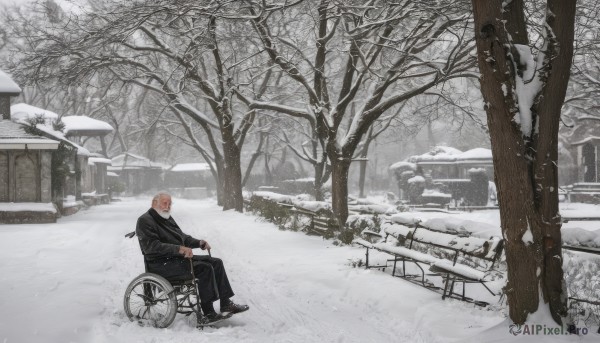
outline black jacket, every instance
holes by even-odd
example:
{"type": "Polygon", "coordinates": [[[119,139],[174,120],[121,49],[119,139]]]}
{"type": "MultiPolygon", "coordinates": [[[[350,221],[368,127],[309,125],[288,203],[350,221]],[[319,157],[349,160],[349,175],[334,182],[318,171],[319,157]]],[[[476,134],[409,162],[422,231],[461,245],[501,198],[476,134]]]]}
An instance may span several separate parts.
{"type": "Polygon", "coordinates": [[[199,248],[203,241],[194,238],[182,232],[172,217],[165,219],[158,214],[152,207],[148,211],[138,218],[136,228],[136,232],[143,255],[147,261],[160,260],[172,257],[182,257],[183,255],[179,253],[179,247],[183,245],[190,248],[199,248]]]}

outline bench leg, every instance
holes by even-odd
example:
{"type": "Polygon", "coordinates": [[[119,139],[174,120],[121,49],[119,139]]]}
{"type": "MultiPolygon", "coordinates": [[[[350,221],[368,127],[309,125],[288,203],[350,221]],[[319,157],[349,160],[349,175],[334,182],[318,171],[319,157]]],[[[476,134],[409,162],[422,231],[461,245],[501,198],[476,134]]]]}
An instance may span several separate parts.
{"type": "Polygon", "coordinates": [[[443,291],[442,297],[443,301],[446,297],[451,297],[454,292],[453,293],[454,286],[456,279],[457,278],[453,276],[451,279],[450,274],[447,274],[446,277],[446,283],[444,289],[444,293],[443,291]]]}
{"type": "Polygon", "coordinates": [[[445,284],[442,296],[443,301],[446,297],[447,290],[450,282],[450,276],[451,275],[447,274],[445,279],[445,284]]]}
{"type": "Polygon", "coordinates": [[[392,276],[395,276],[396,269],[397,263],[397,258],[394,258],[394,263],[392,272],[392,276]]]}
{"type": "Polygon", "coordinates": [[[368,269],[369,267],[369,248],[366,248],[366,262],[365,269],[368,269]]]}
{"type": "Polygon", "coordinates": [[[491,294],[495,296],[496,294],[490,290],[487,286],[484,281],[480,281],[480,282],[491,294]]]}

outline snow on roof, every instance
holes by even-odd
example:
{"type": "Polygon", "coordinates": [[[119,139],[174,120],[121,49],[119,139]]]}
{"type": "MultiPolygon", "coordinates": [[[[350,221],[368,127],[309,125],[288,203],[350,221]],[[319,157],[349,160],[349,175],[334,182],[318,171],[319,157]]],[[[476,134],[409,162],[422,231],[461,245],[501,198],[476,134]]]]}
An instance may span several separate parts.
{"type": "Polygon", "coordinates": [[[410,169],[412,170],[416,170],[416,164],[414,163],[404,161],[400,161],[400,162],[393,163],[389,168],[391,170],[402,168],[410,169]]]}
{"type": "Polygon", "coordinates": [[[448,163],[464,161],[466,162],[481,161],[492,162],[492,153],[490,149],[482,148],[476,148],[463,152],[455,148],[444,146],[437,146],[429,152],[421,155],[415,155],[410,157],[405,161],[396,162],[389,167],[390,170],[405,167],[416,169],[416,163],[448,163]]]}
{"type": "Polygon", "coordinates": [[[108,171],[106,175],[109,176],[114,177],[118,177],[119,175],[113,172],[108,171]]]}
{"type": "Polygon", "coordinates": [[[51,126],[43,124],[36,124],[36,128],[44,132],[51,137],[64,142],[68,145],[73,147],[77,149],[77,155],[84,156],[89,156],[92,154],[87,149],[67,139],[62,132],[54,130],[51,126]]]}
{"type": "Polygon", "coordinates": [[[23,148],[36,149],[56,149],[58,145],[57,141],[40,136],[28,133],[25,131],[23,125],[7,120],[0,120],[0,145],[5,149],[19,149],[23,148]]]}
{"type": "Polygon", "coordinates": [[[165,167],[162,164],[150,161],[148,158],[130,153],[127,152],[116,156],[112,158],[112,167],[114,167],[109,170],[131,169],[154,168],[161,168],[165,167]]]}
{"type": "Polygon", "coordinates": [[[113,127],[109,124],[103,121],[98,120],[85,116],[65,116],[67,117],[62,117],[62,121],[65,125],[65,130],[64,128],[65,135],[81,135],[87,132],[108,133],[114,131],[113,127]]]}
{"type": "Polygon", "coordinates": [[[181,163],[174,165],[170,170],[170,171],[175,172],[179,172],[198,171],[203,171],[210,170],[209,164],[205,163],[181,163]]]}
{"type": "Polygon", "coordinates": [[[10,76],[0,69],[0,93],[16,94],[14,95],[16,95],[21,93],[21,88],[14,82],[10,76]]]}
{"type": "Polygon", "coordinates": [[[476,148],[464,152],[457,156],[457,160],[492,160],[492,152],[490,149],[482,148],[476,148]]]}
{"type": "Polygon", "coordinates": [[[53,112],[23,103],[19,103],[11,106],[11,120],[18,122],[24,122],[28,119],[37,117],[38,116],[42,116],[46,120],[46,124],[51,124],[52,121],[58,119],[59,115],[53,112]]]}
{"type": "Polygon", "coordinates": [[[455,161],[457,156],[463,153],[463,152],[457,149],[451,147],[443,146],[437,146],[431,150],[431,151],[421,155],[412,156],[408,159],[410,163],[411,162],[436,161],[455,161]]]}
{"type": "Polygon", "coordinates": [[[88,160],[88,164],[106,164],[110,165],[112,164],[112,160],[106,158],[94,157],[90,157],[88,160]]]}

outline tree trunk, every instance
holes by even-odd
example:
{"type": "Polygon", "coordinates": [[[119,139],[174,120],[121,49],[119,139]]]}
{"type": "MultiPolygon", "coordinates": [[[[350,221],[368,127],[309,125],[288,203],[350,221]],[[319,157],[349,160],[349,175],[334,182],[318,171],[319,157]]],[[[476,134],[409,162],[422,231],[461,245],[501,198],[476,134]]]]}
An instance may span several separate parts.
{"type": "Polygon", "coordinates": [[[515,122],[515,116],[519,116],[527,108],[519,108],[519,100],[525,99],[523,93],[518,91],[518,78],[524,78],[524,73],[531,72],[530,68],[520,55],[529,44],[523,9],[523,0],[514,0],[508,3],[501,0],[473,0],[476,39],[481,80],[481,89],[485,102],[492,147],[495,177],[498,193],[502,231],[504,239],[508,272],[508,280],[505,289],[508,301],[510,318],[514,323],[523,324],[528,320],[528,315],[539,311],[541,307],[548,306],[555,322],[562,324],[562,317],[566,315],[566,302],[562,266],[561,238],[560,233],[561,223],[558,207],[557,181],[558,130],[561,109],[568,81],[572,52],[575,1],[549,0],[547,5],[546,32],[547,41],[541,65],[536,65],[533,80],[541,82],[541,86],[531,106],[531,128],[527,130],[515,122]]]}
{"type": "Polygon", "coordinates": [[[366,174],[367,160],[362,160],[360,161],[359,172],[359,198],[365,198],[365,191],[364,193],[366,174]]]}
{"type": "Polygon", "coordinates": [[[313,190],[314,196],[316,201],[323,201],[324,199],[324,195],[322,190],[323,184],[323,178],[324,170],[325,168],[324,163],[317,163],[315,164],[314,165],[314,179],[313,190]]]}
{"type": "Polygon", "coordinates": [[[359,177],[359,198],[365,198],[365,184],[367,165],[368,159],[367,161],[368,151],[369,147],[372,141],[371,136],[372,138],[372,128],[371,128],[368,135],[360,154],[360,158],[361,158],[360,162],[359,177]]]}
{"type": "Polygon", "coordinates": [[[240,157],[240,151],[233,138],[227,140],[223,134],[224,169],[223,188],[223,210],[234,209],[239,212],[243,212],[242,180],[240,157]]]}
{"type": "MultiPolygon", "coordinates": [[[[343,227],[348,216],[348,174],[351,160],[350,156],[346,158],[336,159],[332,159],[331,164],[332,162],[332,209],[340,226],[343,227]]],[[[337,155],[330,154],[330,156],[335,156],[337,155]]]]}
{"type": "Polygon", "coordinates": [[[213,176],[215,180],[215,184],[217,196],[217,204],[220,206],[224,206],[224,192],[225,194],[224,187],[224,164],[223,159],[217,156],[214,161],[216,169],[213,173],[213,176]]]}

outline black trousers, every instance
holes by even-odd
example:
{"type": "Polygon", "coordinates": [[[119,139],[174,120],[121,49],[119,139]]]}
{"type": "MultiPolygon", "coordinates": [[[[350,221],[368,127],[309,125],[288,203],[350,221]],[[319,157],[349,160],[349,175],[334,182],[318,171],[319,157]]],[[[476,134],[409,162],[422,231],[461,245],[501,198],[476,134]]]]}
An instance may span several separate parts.
{"type": "Polygon", "coordinates": [[[188,259],[181,257],[171,257],[155,259],[150,261],[146,261],[147,272],[155,273],[164,277],[170,281],[175,281],[188,280],[192,278],[192,264],[194,276],[197,280],[199,295],[202,303],[210,303],[219,299],[226,299],[231,298],[234,294],[229,282],[222,260],[204,255],[199,256],[193,256],[192,262],[188,259]]]}

